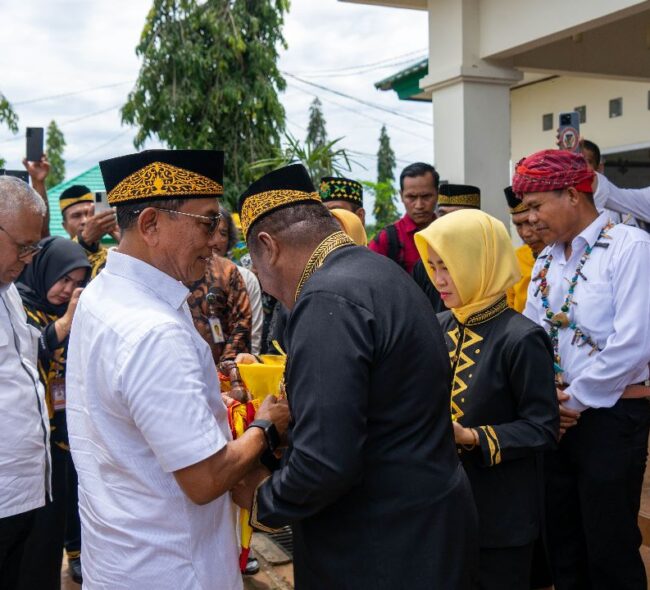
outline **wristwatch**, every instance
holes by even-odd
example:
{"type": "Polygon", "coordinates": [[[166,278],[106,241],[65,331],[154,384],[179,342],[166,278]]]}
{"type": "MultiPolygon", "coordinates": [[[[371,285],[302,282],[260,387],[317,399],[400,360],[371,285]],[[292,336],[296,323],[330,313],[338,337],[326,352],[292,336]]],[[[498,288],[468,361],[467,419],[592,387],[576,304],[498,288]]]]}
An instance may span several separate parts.
{"type": "Polygon", "coordinates": [[[280,436],[273,422],[269,420],[255,419],[249,426],[249,428],[255,427],[259,428],[263,431],[267,444],[268,450],[272,453],[277,449],[280,444],[280,436]]]}

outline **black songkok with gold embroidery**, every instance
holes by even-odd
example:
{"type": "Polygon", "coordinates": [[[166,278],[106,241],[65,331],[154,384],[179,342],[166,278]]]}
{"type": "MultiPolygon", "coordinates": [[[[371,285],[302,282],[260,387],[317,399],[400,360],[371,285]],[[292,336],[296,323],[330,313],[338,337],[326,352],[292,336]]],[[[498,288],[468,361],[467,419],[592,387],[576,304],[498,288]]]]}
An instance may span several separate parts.
{"type": "Polygon", "coordinates": [[[319,191],[322,202],[335,201],[347,201],[359,206],[363,207],[363,189],[361,184],[353,180],[341,177],[323,177],[320,184],[319,191]]]}
{"type": "Polygon", "coordinates": [[[223,195],[223,169],[224,155],[223,151],[205,150],[149,150],[138,153],[118,157],[100,162],[100,166],[110,205],[117,206],[150,201],[218,197],[223,195]]]}
{"type": "Polygon", "coordinates": [[[61,212],[64,212],[68,207],[84,202],[94,202],[94,195],[88,187],[83,185],[72,185],[66,189],[60,194],[59,201],[61,212]]]}
{"type": "Polygon", "coordinates": [[[469,185],[447,184],[442,184],[439,188],[438,206],[461,207],[480,209],[481,203],[479,187],[469,185]]]}
{"type": "Polygon", "coordinates": [[[278,209],[302,203],[314,202],[321,203],[321,199],[314,187],[306,168],[301,164],[293,164],[271,172],[267,174],[255,182],[239,197],[239,210],[242,232],[245,239],[253,223],[266,215],[278,209]]]}
{"type": "Polygon", "coordinates": [[[511,186],[509,186],[504,189],[504,193],[507,201],[510,212],[512,214],[522,213],[523,212],[528,211],[529,208],[525,205],[521,199],[517,197],[511,186]]]}

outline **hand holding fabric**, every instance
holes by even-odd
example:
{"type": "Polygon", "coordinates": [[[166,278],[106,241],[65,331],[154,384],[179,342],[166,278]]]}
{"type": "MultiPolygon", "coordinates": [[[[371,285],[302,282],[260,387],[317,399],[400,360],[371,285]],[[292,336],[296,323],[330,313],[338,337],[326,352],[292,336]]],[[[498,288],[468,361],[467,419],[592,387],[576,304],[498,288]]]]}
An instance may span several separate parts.
{"type": "Polygon", "coordinates": [[[274,395],[270,395],[265,398],[256,414],[256,419],[265,420],[269,420],[273,422],[284,445],[286,441],[286,436],[291,416],[288,403],[286,399],[277,399],[274,395]]]}
{"type": "Polygon", "coordinates": [[[251,511],[255,492],[260,483],[270,476],[270,472],[264,467],[260,465],[255,468],[246,475],[231,491],[233,501],[242,509],[251,511]]]}

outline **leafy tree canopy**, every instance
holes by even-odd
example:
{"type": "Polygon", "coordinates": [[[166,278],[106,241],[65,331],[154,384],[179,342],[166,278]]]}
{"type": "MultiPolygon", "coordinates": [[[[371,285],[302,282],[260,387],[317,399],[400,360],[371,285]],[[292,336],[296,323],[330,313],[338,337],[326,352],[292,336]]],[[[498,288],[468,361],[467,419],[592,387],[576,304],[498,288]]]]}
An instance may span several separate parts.
{"type": "Polygon", "coordinates": [[[49,188],[63,182],[65,178],[65,161],[63,155],[66,142],[63,134],[53,119],[47,128],[46,151],[50,167],[49,173],[46,179],[46,187],[49,188]]]}
{"type": "Polygon", "coordinates": [[[136,50],[143,62],[135,86],[122,109],[122,122],[138,126],[134,144],[140,148],[149,137],[156,136],[173,149],[223,149],[225,153],[225,200],[232,206],[252,179],[248,163],[276,154],[285,123],[285,113],[277,94],[286,88],[286,84],[277,67],[278,49],[286,46],[282,31],[284,16],[290,7],[287,0],[154,0],[136,50]]]}
{"type": "Polygon", "coordinates": [[[377,182],[388,182],[392,183],[394,180],[394,170],[396,165],[395,154],[390,144],[390,139],[387,133],[385,125],[383,125],[380,132],[379,143],[379,147],[377,155],[377,182]]]}
{"type": "MultiPolygon", "coordinates": [[[[2,92],[0,92],[0,124],[5,124],[13,134],[18,133],[18,117],[13,109],[11,105],[2,92]]],[[[0,167],[5,167],[5,160],[0,157],[0,167]]]]}
{"type": "Polygon", "coordinates": [[[301,162],[307,169],[315,187],[319,187],[321,176],[343,176],[351,170],[352,163],[357,163],[350,158],[346,150],[337,145],[344,138],[338,138],[321,145],[314,145],[309,142],[302,143],[290,134],[285,134],[285,147],[276,150],[274,156],[256,161],[249,167],[256,176],[260,176],[270,171],[292,163],[301,162]]]}

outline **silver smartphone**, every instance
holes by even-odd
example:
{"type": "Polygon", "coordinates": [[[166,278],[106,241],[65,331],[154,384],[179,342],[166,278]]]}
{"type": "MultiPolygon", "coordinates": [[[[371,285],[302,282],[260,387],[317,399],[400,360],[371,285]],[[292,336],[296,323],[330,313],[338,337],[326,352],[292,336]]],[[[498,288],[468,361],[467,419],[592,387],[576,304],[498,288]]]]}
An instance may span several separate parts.
{"type": "Polygon", "coordinates": [[[111,210],[111,206],[109,204],[107,199],[107,195],[106,191],[95,191],[95,214],[97,214],[106,211],[111,210]]]}

